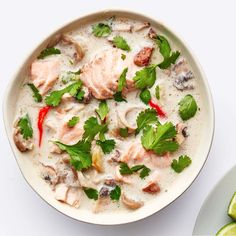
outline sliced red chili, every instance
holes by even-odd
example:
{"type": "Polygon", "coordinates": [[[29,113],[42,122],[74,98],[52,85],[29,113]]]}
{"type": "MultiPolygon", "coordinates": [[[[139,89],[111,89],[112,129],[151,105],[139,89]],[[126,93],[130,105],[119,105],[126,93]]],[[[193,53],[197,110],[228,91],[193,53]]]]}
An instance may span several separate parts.
{"type": "Polygon", "coordinates": [[[156,110],[158,115],[162,117],[166,117],[166,114],[159,105],[155,103],[151,100],[150,99],[149,104],[150,106],[156,110]]]}
{"type": "Polygon", "coordinates": [[[43,133],[43,123],[45,118],[47,114],[51,108],[51,106],[46,106],[44,107],[39,110],[38,118],[38,122],[39,138],[39,146],[40,148],[41,144],[43,133]]]}

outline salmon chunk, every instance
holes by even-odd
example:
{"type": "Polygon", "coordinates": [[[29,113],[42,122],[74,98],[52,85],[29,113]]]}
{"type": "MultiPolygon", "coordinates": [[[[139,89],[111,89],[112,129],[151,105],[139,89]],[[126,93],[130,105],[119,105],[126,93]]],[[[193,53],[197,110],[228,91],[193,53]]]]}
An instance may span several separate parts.
{"type": "Polygon", "coordinates": [[[82,71],[80,78],[83,82],[85,86],[89,89],[94,97],[98,99],[103,99],[112,98],[114,94],[117,90],[119,77],[125,68],[129,68],[126,76],[127,80],[127,90],[134,88],[134,83],[132,79],[134,77],[135,73],[139,68],[134,64],[132,56],[128,54],[126,55],[126,59],[123,60],[121,57],[124,52],[122,50],[115,48],[112,49],[104,50],[104,51],[96,55],[94,59],[93,59],[88,63],[83,66],[82,71]]]}
{"type": "Polygon", "coordinates": [[[39,90],[40,94],[44,95],[45,94],[52,88],[56,81],[60,72],[60,61],[56,58],[52,58],[54,59],[46,60],[35,60],[32,64],[31,66],[30,77],[33,83],[39,90]]]}

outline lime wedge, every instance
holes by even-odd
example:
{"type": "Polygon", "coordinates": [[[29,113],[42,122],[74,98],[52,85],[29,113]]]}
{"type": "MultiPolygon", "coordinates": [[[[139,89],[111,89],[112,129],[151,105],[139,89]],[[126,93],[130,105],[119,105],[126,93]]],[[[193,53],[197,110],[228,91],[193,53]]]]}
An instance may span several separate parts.
{"type": "Polygon", "coordinates": [[[236,192],[235,192],[232,198],[228,207],[228,214],[232,219],[236,220],[236,192]]]}
{"type": "Polygon", "coordinates": [[[233,223],[230,223],[224,226],[217,232],[216,236],[235,236],[236,234],[236,222],[231,222],[233,223]]]}

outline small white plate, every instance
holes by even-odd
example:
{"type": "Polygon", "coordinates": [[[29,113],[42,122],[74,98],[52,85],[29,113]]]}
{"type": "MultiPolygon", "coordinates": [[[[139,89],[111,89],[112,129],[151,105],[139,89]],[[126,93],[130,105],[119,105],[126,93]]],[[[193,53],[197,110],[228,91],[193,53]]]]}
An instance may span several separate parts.
{"type": "Polygon", "coordinates": [[[233,220],[227,215],[227,211],[229,203],[233,195],[236,190],[236,165],[231,170],[227,172],[225,176],[219,181],[209,194],[202,206],[198,215],[193,232],[193,235],[215,235],[220,228],[233,220]]]}

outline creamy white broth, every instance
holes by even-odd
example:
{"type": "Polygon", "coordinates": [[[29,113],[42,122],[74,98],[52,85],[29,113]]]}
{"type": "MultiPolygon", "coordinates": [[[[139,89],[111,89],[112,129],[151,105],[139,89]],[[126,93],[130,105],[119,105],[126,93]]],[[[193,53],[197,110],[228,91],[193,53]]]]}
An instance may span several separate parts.
{"type": "MultiPolygon", "coordinates": [[[[179,174],[175,173],[170,166],[172,160],[177,159],[181,155],[186,155],[190,156],[193,162],[202,131],[203,116],[201,110],[198,110],[195,116],[187,121],[183,122],[178,113],[179,102],[185,95],[191,94],[195,99],[200,109],[202,106],[201,94],[198,84],[198,78],[194,77],[189,82],[195,89],[181,91],[172,85],[175,78],[172,72],[174,66],[173,65],[167,70],[162,70],[157,67],[156,71],[157,77],[155,83],[150,90],[153,100],[159,104],[167,114],[167,118],[159,118],[161,124],[169,120],[175,125],[179,123],[183,123],[187,126],[189,135],[180,146],[176,152],[170,154],[170,158],[167,164],[165,158],[151,154],[139,161],[128,160],[128,165],[144,164],[151,169],[150,174],[145,179],[141,179],[137,173],[123,177],[131,183],[125,183],[121,181],[115,181],[121,187],[121,191],[128,197],[143,204],[157,199],[171,188],[179,174]],[[160,188],[160,192],[152,194],[141,191],[151,181],[157,182],[160,188]],[[160,100],[155,99],[155,89],[156,85],[160,85],[160,100]]],[[[83,129],[84,122],[91,116],[98,116],[94,109],[97,109],[100,101],[93,97],[88,104],[80,103],[73,99],[67,102],[63,102],[57,107],[50,110],[44,122],[44,131],[41,148],[38,145],[38,133],[37,122],[39,109],[46,105],[43,103],[36,103],[32,97],[32,91],[25,84],[31,81],[30,74],[25,80],[21,90],[17,104],[16,115],[16,120],[26,113],[28,113],[32,124],[34,149],[25,152],[25,158],[31,159],[35,164],[35,170],[40,178],[44,181],[42,174],[44,166],[50,166],[56,169],[58,164],[66,155],[65,153],[52,153],[52,148],[56,146],[52,142],[58,140],[57,132],[61,125],[61,120],[67,121],[74,116],[79,116],[80,120],[78,124],[83,129]],[[65,106],[74,107],[61,116],[63,117],[58,119],[58,109],[65,109],[65,106]]],[[[109,50],[113,47],[110,41],[116,34],[124,37],[132,50],[128,52],[123,51],[123,54],[134,56],[144,47],[155,47],[151,59],[151,64],[157,64],[162,61],[162,57],[156,45],[148,36],[149,27],[136,32],[130,32],[114,31],[106,38],[101,38],[95,37],[92,33],[91,25],[98,23],[96,22],[86,25],[71,32],[67,32],[72,38],[80,43],[84,51],[84,57],[79,63],[72,65],[69,56],[74,49],[67,46],[68,54],[53,55],[42,60],[52,60],[57,57],[60,61],[60,74],[67,71],[76,71],[89,62],[97,55],[101,53],[105,50],[109,50]]],[[[142,131],[137,135],[132,134],[125,138],[116,138],[111,131],[118,126],[118,121],[117,114],[122,114],[126,109],[135,108],[136,111],[131,113],[128,117],[128,121],[132,126],[136,126],[136,118],[139,113],[150,107],[142,102],[139,97],[140,90],[134,90],[126,94],[127,103],[123,102],[115,102],[114,99],[107,99],[107,104],[110,109],[107,119],[109,131],[106,134],[106,139],[114,139],[116,143],[115,149],[109,154],[103,154],[103,174],[97,171],[92,167],[82,172],[91,187],[99,191],[104,185],[104,179],[109,178],[114,179],[117,170],[120,164],[110,159],[119,151],[121,157],[133,143],[142,146],[141,141],[142,131]]],[[[99,199],[95,201],[87,197],[81,188],[88,187],[83,185],[77,188],[80,193],[79,202],[79,208],[82,208],[101,213],[105,211],[128,211],[133,210],[126,207],[121,200],[116,202],[107,199],[100,204],[99,199]]],[[[127,19],[116,18],[113,22],[113,26],[123,23],[133,25],[143,23],[127,19]]],[[[59,77],[47,95],[52,91],[67,87],[70,83],[64,85],[59,77]]],[[[169,38],[168,40],[171,46],[172,51],[178,50],[169,38]]],[[[54,46],[63,52],[63,46],[60,42],[54,46]]],[[[44,183],[55,192],[55,189],[46,182],[44,183]]],[[[186,56],[181,54],[181,55],[177,62],[186,56]]],[[[187,65],[188,69],[191,70],[191,65],[187,65]]],[[[139,71],[143,68],[139,66],[139,71]]],[[[93,146],[96,146],[93,140],[93,146]]],[[[183,170],[181,175],[185,174],[183,170]]],[[[155,30],[159,33],[158,29],[155,30]]]]}

